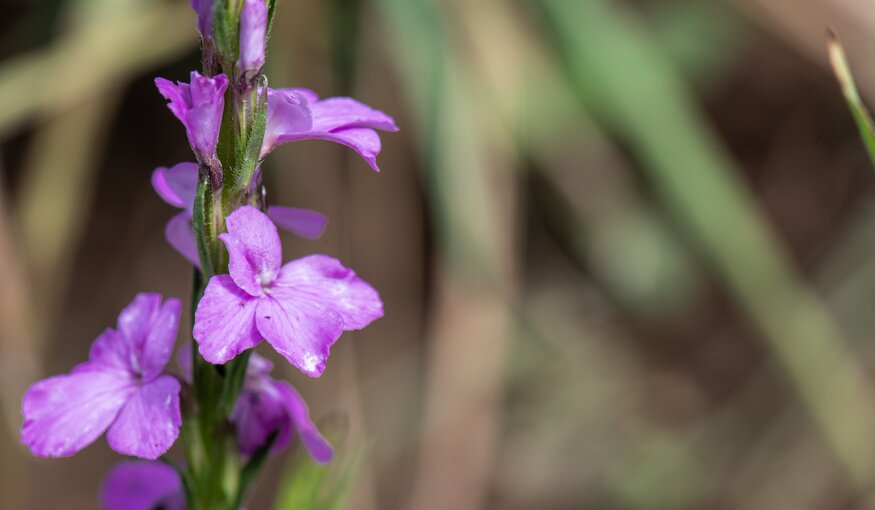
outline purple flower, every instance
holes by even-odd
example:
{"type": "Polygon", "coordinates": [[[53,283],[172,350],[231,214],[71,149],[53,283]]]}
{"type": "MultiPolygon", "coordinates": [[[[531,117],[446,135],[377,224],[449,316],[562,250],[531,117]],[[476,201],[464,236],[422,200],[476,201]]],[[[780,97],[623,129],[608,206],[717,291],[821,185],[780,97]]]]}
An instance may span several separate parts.
{"type": "Polygon", "coordinates": [[[358,153],[374,170],[380,172],[375,160],[381,149],[381,140],[375,129],[393,132],[398,130],[393,118],[350,98],[338,97],[322,100],[312,91],[305,89],[268,89],[268,101],[267,124],[261,152],[262,158],[280,144],[309,139],[320,139],[332,141],[348,146],[358,153]]]}
{"type": "Polygon", "coordinates": [[[197,27],[203,39],[212,39],[213,7],[213,0],[191,0],[191,4],[197,15],[197,27]]]}
{"type": "Polygon", "coordinates": [[[134,461],[124,461],[115,465],[106,477],[101,489],[100,499],[103,510],[186,510],[185,495],[179,475],[172,467],[160,462],[134,461]]]}
{"type": "Polygon", "coordinates": [[[268,21],[268,11],[264,0],[245,0],[240,17],[240,31],[239,50],[240,56],[236,66],[245,74],[253,76],[261,70],[265,61],[266,34],[268,21]]]}
{"type": "Polygon", "coordinates": [[[139,294],[119,315],[117,330],[107,329],[92,345],[88,361],[77,366],[70,374],[52,377],[32,385],[23,397],[22,410],[24,421],[21,433],[22,443],[28,446],[34,455],[42,457],[64,457],[73,455],[94,441],[106,430],[109,446],[118,453],[149,459],[156,459],[170,448],[178,436],[181,419],[179,404],[180,383],[173,377],[161,374],[172,353],[177,332],[181,303],[176,299],[169,299],[163,303],[159,294],[139,294]]]}
{"type": "Polygon", "coordinates": [[[198,342],[201,355],[210,363],[221,364],[265,340],[302,372],[312,377],[319,377],[324,370],[330,347],[344,331],[361,329],[383,315],[383,307],[378,292],[335,259],[325,255],[312,255],[281,265],[282,250],[277,229],[267,216],[251,206],[243,206],[226,218],[227,233],[219,235],[229,251],[229,274],[216,275],[211,278],[196,311],[193,337],[198,342]]]}
{"type": "Polygon", "coordinates": [[[174,83],[162,78],[156,78],[155,83],[161,95],[169,101],[168,108],[184,125],[191,146],[201,163],[211,167],[217,167],[216,150],[224,107],[224,95],[228,85],[228,78],[223,73],[211,78],[192,71],[189,83],[174,83]]]}
{"type": "MultiPolygon", "coordinates": [[[[154,170],[152,176],[152,185],[159,196],[169,204],[183,210],[168,221],[165,230],[165,236],[169,244],[179,253],[197,267],[201,267],[192,222],[192,212],[198,181],[198,164],[185,162],[169,168],[159,167],[154,170]]],[[[273,206],[269,206],[268,215],[280,227],[301,237],[308,239],[318,239],[324,231],[328,220],[324,215],[312,210],[273,206]]]]}
{"type": "Polygon", "coordinates": [[[296,390],[287,382],[274,379],[268,375],[272,368],[271,362],[254,353],[250,357],[244,387],[237,401],[230,418],[235,425],[238,444],[242,453],[247,456],[251,455],[267,443],[272,433],[278,433],[271,448],[271,452],[278,453],[287,447],[296,434],[310,455],[316,462],[327,463],[331,461],[333,450],[310,419],[307,404],[296,390]]]}

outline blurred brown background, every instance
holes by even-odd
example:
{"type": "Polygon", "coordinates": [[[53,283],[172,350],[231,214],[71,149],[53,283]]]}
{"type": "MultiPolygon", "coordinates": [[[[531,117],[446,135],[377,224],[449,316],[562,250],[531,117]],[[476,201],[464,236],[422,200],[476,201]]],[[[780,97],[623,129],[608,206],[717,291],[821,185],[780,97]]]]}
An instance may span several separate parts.
{"type": "MultiPolygon", "coordinates": [[[[875,2],[864,0],[280,0],[266,70],[273,87],[309,87],[324,96],[349,95],[395,116],[402,132],[384,136],[378,175],[343,147],[316,141],[284,146],[266,161],[266,179],[274,203],[320,210],[331,218],[325,238],[316,242],[284,237],[286,259],[318,251],[338,256],[379,289],[386,303],[386,318],[336,344],[326,375],[316,381],[284,368],[343,451],[368,450],[348,507],[365,510],[412,509],[850,509],[875,507],[875,348],[875,195],[872,168],[829,66],[825,50],[827,26],[840,33],[865,97],[875,97],[875,2]]],[[[192,159],[183,131],[153,87],[153,76],[182,79],[199,66],[194,17],[184,0],[2,0],[0,23],[0,402],[0,507],[94,509],[100,480],[116,457],[102,439],[72,459],[32,459],[18,441],[20,395],[33,380],[68,370],[87,356],[88,346],[138,290],[188,298],[192,270],[163,240],[164,223],[174,212],[151,191],[151,169],[192,159]]],[[[248,509],[284,508],[281,496],[287,457],[277,457],[248,509]]]]}

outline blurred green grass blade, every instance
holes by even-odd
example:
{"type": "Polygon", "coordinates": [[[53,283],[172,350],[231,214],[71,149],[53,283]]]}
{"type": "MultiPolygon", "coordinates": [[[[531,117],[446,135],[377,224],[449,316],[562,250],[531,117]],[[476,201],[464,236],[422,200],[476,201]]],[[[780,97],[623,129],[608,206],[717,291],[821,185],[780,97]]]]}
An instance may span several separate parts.
{"type": "Polygon", "coordinates": [[[697,110],[684,84],[638,18],[618,3],[601,0],[540,0],[534,4],[543,16],[554,45],[563,60],[568,78],[580,97],[607,130],[622,141],[639,161],[660,197],[699,246],[709,263],[717,270],[739,307],[749,316],[813,416],[836,457],[857,489],[867,488],[875,476],[875,414],[873,392],[830,316],[808,286],[802,282],[760,217],[754,201],[730,161],[697,110]]]}
{"type": "Polygon", "coordinates": [[[871,161],[875,164],[875,124],[868,109],[863,102],[860,96],[844,50],[841,44],[834,33],[830,32],[828,46],[830,61],[835,75],[840,83],[842,91],[850,109],[868,153],[871,161]]]}
{"type": "Polygon", "coordinates": [[[378,5],[406,93],[412,105],[414,130],[417,139],[437,232],[436,297],[431,301],[430,348],[427,362],[420,447],[408,507],[423,510],[454,508],[460,510],[485,507],[494,475],[496,446],[500,435],[504,385],[504,366],[513,320],[510,304],[516,297],[516,261],[519,251],[514,239],[518,231],[514,156],[490,123],[490,114],[476,95],[477,85],[465,68],[458,27],[449,20],[447,6],[431,0],[379,0],[378,5]]]}
{"type": "MultiPolygon", "coordinates": [[[[281,484],[277,510],[341,510],[347,507],[351,496],[362,471],[365,454],[365,448],[361,446],[347,452],[343,447],[348,447],[348,441],[344,441],[335,451],[336,455],[332,463],[325,465],[314,463],[304,448],[298,448],[288,468],[281,484]]],[[[337,440],[332,443],[338,444],[337,440]]]]}

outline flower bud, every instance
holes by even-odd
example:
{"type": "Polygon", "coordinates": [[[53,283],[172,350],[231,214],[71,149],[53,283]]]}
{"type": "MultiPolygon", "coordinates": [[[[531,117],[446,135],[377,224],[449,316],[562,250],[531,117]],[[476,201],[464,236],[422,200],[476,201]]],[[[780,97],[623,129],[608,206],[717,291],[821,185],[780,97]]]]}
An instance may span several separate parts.
{"type": "Polygon", "coordinates": [[[263,66],[265,61],[266,34],[268,21],[268,11],[264,0],[245,0],[240,18],[240,55],[237,65],[246,78],[250,80],[255,78],[263,66]]]}
{"type": "Polygon", "coordinates": [[[184,125],[191,146],[199,161],[214,170],[219,168],[216,150],[224,107],[224,95],[228,85],[228,78],[223,74],[212,77],[203,76],[193,71],[189,83],[173,83],[162,78],[156,78],[155,82],[159,91],[168,101],[168,108],[184,125]]]}
{"type": "Polygon", "coordinates": [[[213,6],[214,0],[191,0],[192,7],[197,15],[197,26],[202,38],[206,40],[212,39],[213,6]]]}

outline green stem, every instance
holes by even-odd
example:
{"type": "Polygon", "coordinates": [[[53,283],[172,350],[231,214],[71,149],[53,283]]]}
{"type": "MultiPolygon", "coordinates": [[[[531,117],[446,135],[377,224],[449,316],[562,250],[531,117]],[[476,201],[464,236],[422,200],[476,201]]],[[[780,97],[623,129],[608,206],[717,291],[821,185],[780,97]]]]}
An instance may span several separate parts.
{"type": "Polygon", "coordinates": [[[264,464],[273,445],[278,433],[273,433],[265,444],[256,451],[245,465],[241,471],[235,497],[231,509],[239,509],[247,492],[252,483],[253,483],[264,464]]]}

